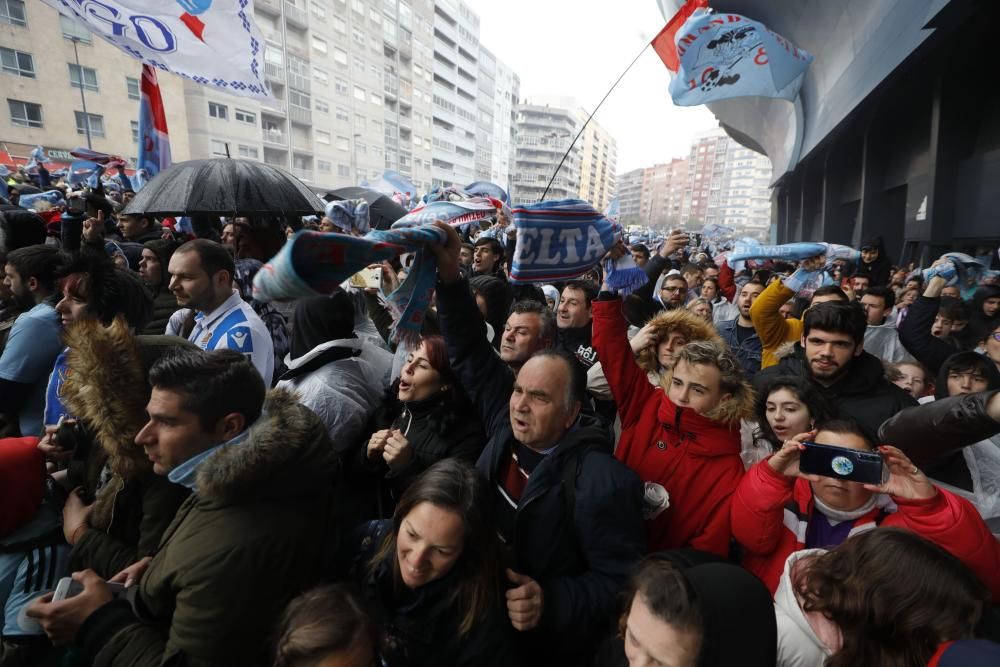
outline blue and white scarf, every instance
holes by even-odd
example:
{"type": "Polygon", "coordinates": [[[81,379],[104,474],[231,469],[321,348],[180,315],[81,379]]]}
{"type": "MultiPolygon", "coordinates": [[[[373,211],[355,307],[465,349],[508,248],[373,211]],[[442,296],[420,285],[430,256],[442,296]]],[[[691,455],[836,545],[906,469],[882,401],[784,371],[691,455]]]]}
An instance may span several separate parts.
{"type": "MultiPolygon", "coordinates": [[[[517,242],[510,273],[510,281],[514,283],[547,283],[568,280],[582,275],[601,262],[605,255],[621,238],[621,227],[596,210],[587,202],[577,199],[566,199],[520,206],[513,209],[513,221],[517,231],[517,242]]],[[[606,279],[610,288],[627,293],[648,281],[645,274],[628,255],[613,263],[606,279]]]]}

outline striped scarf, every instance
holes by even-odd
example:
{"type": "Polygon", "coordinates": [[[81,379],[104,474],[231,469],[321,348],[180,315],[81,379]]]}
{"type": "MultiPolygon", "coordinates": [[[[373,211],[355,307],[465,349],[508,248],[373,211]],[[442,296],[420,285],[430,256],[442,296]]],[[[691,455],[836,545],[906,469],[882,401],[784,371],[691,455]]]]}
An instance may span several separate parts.
{"type": "MultiPolygon", "coordinates": [[[[547,283],[568,280],[582,275],[601,262],[605,255],[621,238],[621,226],[597,211],[587,202],[577,199],[566,199],[520,206],[512,210],[514,224],[517,230],[517,241],[510,274],[510,281],[514,283],[547,283]]],[[[648,282],[645,273],[635,264],[629,254],[608,264],[609,271],[606,281],[611,289],[627,293],[648,282]]]]}

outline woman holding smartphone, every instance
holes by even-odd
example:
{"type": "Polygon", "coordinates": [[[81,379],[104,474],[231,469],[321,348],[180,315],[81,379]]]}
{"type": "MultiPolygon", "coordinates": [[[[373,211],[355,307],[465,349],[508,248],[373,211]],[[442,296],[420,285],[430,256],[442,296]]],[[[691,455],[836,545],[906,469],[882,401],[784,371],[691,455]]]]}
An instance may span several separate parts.
{"type": "Polygon", "coordinates": [[[787,440],[775,454],[752,467],[740,482],[731,503],[731,524],[734,537],[744,548],[743,565],[763,580],[772,592],[776,589],[787,558],[796,551],[807,548],[833,548],[855,534],[881,526],[893,526],[905,528],[941,546],[961,560],[987,584],[996,600],[1000,600],[1000,547],[975,509],[968,501],[937,487],[896,447],[882,446],[877,448],[888,469],[888,480],[882,485],[865,484],[801,472],[799,468],[800,455],[810,441],[863,451],[877,451],[856,423],[844,420],[832,420],[818,425],[816,430],[799,434],[787,440]]]}

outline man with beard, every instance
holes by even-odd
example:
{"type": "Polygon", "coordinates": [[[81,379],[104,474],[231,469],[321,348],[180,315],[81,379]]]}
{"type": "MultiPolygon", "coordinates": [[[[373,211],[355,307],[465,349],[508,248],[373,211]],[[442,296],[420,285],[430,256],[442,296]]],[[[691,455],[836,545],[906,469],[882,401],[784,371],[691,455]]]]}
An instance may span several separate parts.
{"type": "Polygon", "coordinates": [[[6,346],[0,359],[0,409],[8,418],[6,428],[0,428],[7,435],[37,436],[42,433],[42,417],[45,407],[45,392],[55,360],[62,348],[60,317],[53,307],[58,295],[56,275],[61,263],[61,253],[51,246],[35,245],[11,251],[6,260],[4,285],[11,292],[14,302],[26,311],[17,318],[10,332],[6,346]]]}
{"type": "Polygon", "coordinates": [[[884,421],[904,408],[917,404],[909,394],[886,379],[881,361],[863,350],[867,321],[863,310],[858,303],[826,302],[810,307],[803,319],[803,333],[792,354],[773,366],[759,372],[754,379],[755,386],[759,391],[774,377],[792,375],[809,379],[830,402],[840,417],[854,419],[872,439],[877,439],[878,429],[884,421]]]}
{"type": "Polygon", "coordinates": [[[744,285],[740,292],[737,302],[739,315],[735,319],[719,322],[716,326],[720,335],[729,346],[737,357],[747,379],[751,379],[760,369],[761,365],[762,347],[760,339],[755,330],[750,316],[751,306],[758,296],[764,291],[765,287],[761,282],[752,281],[744,285]]]}

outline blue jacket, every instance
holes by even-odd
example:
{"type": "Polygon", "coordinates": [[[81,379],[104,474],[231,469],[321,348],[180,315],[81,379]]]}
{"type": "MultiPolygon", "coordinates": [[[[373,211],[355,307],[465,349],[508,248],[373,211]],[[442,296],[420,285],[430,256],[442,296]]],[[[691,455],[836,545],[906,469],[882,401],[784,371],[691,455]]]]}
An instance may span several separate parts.
{"type": "MultiPolygon", "coordinates": [[[[592,419],[581,419],[532,472],[516,513],[512,550],[514,561],[509,567],[536,580],[544,590],[544,610],[541,625],[521,637],[529,645],[523,653],[542,664],[584,664],[610,627],[617,598],[633,568],[646,549],[642,509],[643,486],[639,477],[610,454],[607,432],[592,419]],[[571,523],[563,478],[569,469],[576,473],[571,523]]],[[[501,461],[515,441],[509,418],[509,403],[515,377],[486,339],[485,325],[464,279],[450,285],[439,284],[437,294],[439,320],[447,345],[450,363],[479,412],[488,441],[476,467],[493,486],[497,484],[501,461]]]]}
{"type": "Polygon", "coordinates": [[[738,359],[748,380],[752,378],[761,369],[762,349],[761,340],[755,331],[740,344],[737,334],[738,318],[716,323],[716,328],[721,337],[729,346],[738,359]]]}

